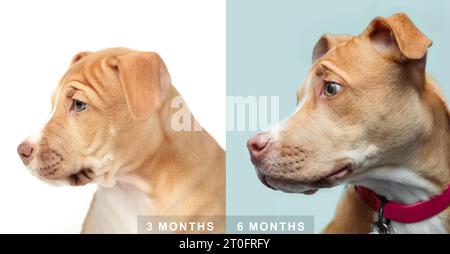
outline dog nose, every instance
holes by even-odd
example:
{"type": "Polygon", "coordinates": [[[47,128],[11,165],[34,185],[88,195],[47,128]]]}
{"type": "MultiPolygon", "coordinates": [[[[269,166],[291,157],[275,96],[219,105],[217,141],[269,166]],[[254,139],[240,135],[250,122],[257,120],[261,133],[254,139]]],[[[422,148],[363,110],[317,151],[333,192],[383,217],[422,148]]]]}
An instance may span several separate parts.
{"type": "Polygon", "coordinates": [[[252,162],[255,162],[261,160],[267,152],[268,151],[271,144],[271,135],[268,133],[259,133],[248,140],[247,145],[247,147],[250,153],[252,162]]]}
{"type": "Polygon", "coordinates": [[[24,164],[27,165],[30,160],[31,156],[33,152],[34,148],[33,144],[27,141],[24,141],[18,146],[17,151],[24,164]]]}

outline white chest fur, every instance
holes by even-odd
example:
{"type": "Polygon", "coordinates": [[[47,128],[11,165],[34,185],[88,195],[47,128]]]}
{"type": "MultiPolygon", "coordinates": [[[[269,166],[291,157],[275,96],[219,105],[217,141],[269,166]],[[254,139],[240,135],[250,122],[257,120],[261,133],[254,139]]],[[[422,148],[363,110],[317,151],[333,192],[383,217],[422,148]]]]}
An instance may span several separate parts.
{"type": "MultiPolygon", "coordinates": [[[[361,174],[350,181],[351,183],[361,185],[375,191],[376,193],[385,197],[389,200],[394,200],[406,204],[411,204],[427,200],[434,194],[438,194],[439,190],[434,186],[416,174],[412,170],[405,168],[377,168],[361,174]]],[[[436,216],[417,223],[407,223],[409,224],[394,222],[390,223],[397,233],[447,233],[447,232],[441,220],[436,216]]]]}
{"type": "Polygon", "coordinates": [[[103,187],[99,186],[97,191],[95,194],[95,198],[85,223],[85,233],[137,233],[138,221],[138,215],[151,215],[151,201],[145,193],[131,185],[122,183],[118,183],[112,187],[103,187]]]}
{"type": "Polygon", "coordinates": [[[391,223],[392,227],[396,230],[396,233],[403,234],[447,234],[447,232],[444,227],[440,219],[436,216],[435,216],[431,218],[420,222],[414,223],[407,223],[409,224],[393,222],[391,223]]]}

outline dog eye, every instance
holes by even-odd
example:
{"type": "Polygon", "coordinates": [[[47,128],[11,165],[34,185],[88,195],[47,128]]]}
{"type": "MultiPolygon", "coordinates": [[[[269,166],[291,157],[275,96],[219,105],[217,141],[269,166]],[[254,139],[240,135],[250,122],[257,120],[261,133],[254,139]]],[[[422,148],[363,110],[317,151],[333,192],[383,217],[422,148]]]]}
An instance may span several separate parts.
{"type": "Polygon", "coordinates": [[[342,90],[342,85],[338,84],[340,83],[332,82],[326,82],[324,87],[324,91],[323,92],[325,96],[330,97],[334,96],[335,95],[342,90]]]}
{"type": "Polygon", "coordinates": [[[72,105],[72,107],[71,107],[74,111],[79,112],[83,111],[87,108],[87,104],[84,102],[77,100],[74,99],[72,105]]]}

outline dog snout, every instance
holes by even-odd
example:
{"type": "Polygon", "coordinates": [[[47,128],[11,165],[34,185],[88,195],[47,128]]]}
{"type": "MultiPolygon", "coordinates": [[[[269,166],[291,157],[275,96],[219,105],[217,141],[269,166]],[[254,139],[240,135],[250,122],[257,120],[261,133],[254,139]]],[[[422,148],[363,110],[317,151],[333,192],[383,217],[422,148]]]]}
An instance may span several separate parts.
{"type": "Polygon", "coordinates": [[[27,165],[31,159],[34,150],[34,146],[31,142],[27,141],[24,141],[18,146],[17,151],[22,161],[25,165],[27,165]]]}
{"type": "Polygon", "coordinates": [[[248,140],[247,145],[251,158],[252,162],[257,162],[261,160],[265,155],[268,151],[271,145],[271,135],[268,133],[259,133],[248,140]]]}

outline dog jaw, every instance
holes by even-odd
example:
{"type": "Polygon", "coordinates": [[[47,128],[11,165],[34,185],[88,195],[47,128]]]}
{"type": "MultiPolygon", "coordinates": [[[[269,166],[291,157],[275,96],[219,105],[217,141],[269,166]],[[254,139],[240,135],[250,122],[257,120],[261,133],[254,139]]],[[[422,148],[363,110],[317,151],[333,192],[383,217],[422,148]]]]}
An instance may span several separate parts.
{"type": "Polygon", "coordinates": [[[321,188],[329,188],[340,184],[348,179],[354,173],[356,162],[352,159],[348,158],[336,159],[332,164],[328,163],[323,163],[322,168],[315,168],[312,162],[313,160],[308,157],[307,152],[302,149],[298,146],[283,146],[284,148],[271,150],[269,155],[261,161],[254,162],[257,174],[260,181],[271,189],[278,190],[289,193],[295,193],[312,194],[321,188]]]}
{"type": "Polygon", "coordinates": [[[46,138],[44,138],[43,132],[39,132],[26,139],[26,141],[32,144],[35,150],[27,166],[27,168],[31,174],[43,181],[52,185],[61,185],[82,186],[92,182],[96,182],[109,187],[115,185],[115,174],[118,171],[113,164],[114,159],[113,155],[109,153],[99,158],[92,156],[87,157],[80,163],[74,162],[64,153],[66,149],[63,148],[55,149],[50,146],[46,138]]]}

